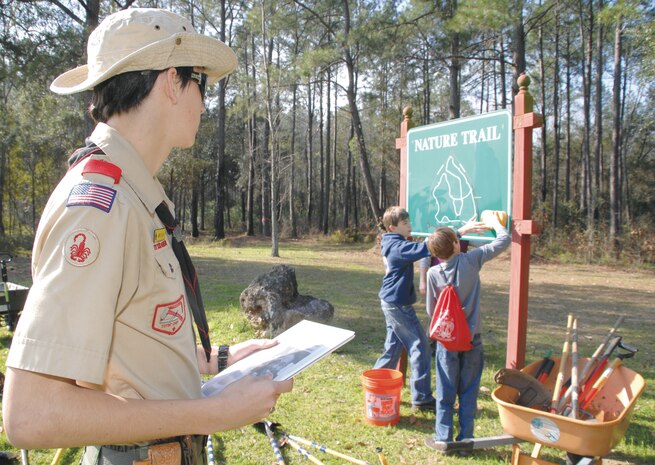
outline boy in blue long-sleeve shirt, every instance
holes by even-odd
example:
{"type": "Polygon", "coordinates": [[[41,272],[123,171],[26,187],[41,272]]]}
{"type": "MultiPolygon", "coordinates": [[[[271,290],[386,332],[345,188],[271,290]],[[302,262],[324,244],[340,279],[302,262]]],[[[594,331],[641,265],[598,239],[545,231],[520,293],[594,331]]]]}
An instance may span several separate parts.
{"type": "Polygon", "coordinates": [[[407,351],[411,374],[410,379],[411,399],[414,409],[435,411],[435,400],[432,394],[431,381],[431,352],[428,338],[422,325],[417,316],[413,306],[416,300],[416,293],[414,283],[414,262],[430,255],[425,242],[418,243],[407,240],[411,234],[411,224],[408,211],[395,205],[385,211],[382,222],[387,232],[382,236],[381,250],[385,267],[385,274],[379,294],[382,309],[386,323],[386,337],[384,345],[384,351],[375,364],[375,368],[395,368],[401,356],[403,348],[407,351]]]}

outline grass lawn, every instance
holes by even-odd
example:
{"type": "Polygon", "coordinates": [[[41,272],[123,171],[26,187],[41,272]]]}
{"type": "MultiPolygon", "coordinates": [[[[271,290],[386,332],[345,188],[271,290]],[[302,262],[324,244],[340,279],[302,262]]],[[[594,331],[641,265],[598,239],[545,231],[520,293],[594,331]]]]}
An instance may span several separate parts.
{"type": "MultiPolygon", "coordinates": [[[[336,352],[297,376],[293,392],[282,396],[270,420],[280,423],[283,430],[375,465],[379,463],[376,448],[382,448],[389,464],[508,464],[512,449],[508,446],[478,451],[471,457],[445,456],[423,446],[424,438],[434,430],[434,413],[411,413],[408,387],[403,388],[400,422],[394,427],[370,426],[364,421],[361,373],[372,366],[381,351],[385,334],[384,321],[377,296],[383,271],[381,261],[372,244],[336,244],[319,240],[286,241],[280,244],[280,258],[270,257],[270,244],[263,240],[236,238],[218,243],[199,242],[190,246],[190,252],[198,269],[214,344],[238,342],[255,336],[239,307],[239,295],[257,275],[277,264],[287,264],[295,267],[299,293],[329,300],[336,310],[333,325],[357,331],[355,339],[336,352]]],[[[620,333],[625,341],[639,348],[639,354],[624,363],[646,378],[646,389],[639,399],[624,439],[604,460],[605,464],[655,464],[655,390],[652,384],[655,377],[655,342],[651,332],[655,329],[655,273],[590,266],[532,263],[530,273],[529,317],[526,362],[537,360],[550,348],[557,357],[561,352],[568,312],[579,318],[580,356],[590,356],[620,314],[627,316],[620,333]]],[[[502,434],[497,408],[489,393],[496,387],[493,376],[505,363],[510,259],[507,253],[484,266],[482,274],[483,292],[485,363],[475,435],[482,437],[502,434]]],[[[274,465],[276,461],[266,436],[251,426],[213,436],[216,464],[251,464],[274,465]]],[[[3,370],[11,336],[4,327],[0,329],[0,366],[3,370]]],[[[564,464],[564,451],[544,446],[540,458],[564,464]]],[[[55,451],[30,451],[31,464],[50,464],[55,451]]],[[[287,445],[282,450],[287,464],[311,463],[287,445]]],[[[341,459],[310,449],[311,453],[326,465],[347,463],[341,459]]],[[[60,464],[77,464],[80,451],[73,449],[64,451],[60,464]]],[[[26,272],[16,263],[17,282],[29,286],[29,265],[26,272]]],[[[420,301],[415,308],[427,325],[425,305],[420,301]]],[[[11,450],[3,434],[0,440],[0,450],[11,450]]],[[[521,447],[529,452],[533,444],[525,443],[521,447]]]]}

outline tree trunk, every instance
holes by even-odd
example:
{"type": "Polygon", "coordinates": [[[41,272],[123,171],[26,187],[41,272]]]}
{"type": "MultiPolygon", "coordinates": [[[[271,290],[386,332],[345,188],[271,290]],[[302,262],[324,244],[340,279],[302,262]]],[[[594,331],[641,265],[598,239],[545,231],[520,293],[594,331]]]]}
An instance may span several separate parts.
{"type": "Polygon", "coordinates": [[[450,92],[449,103],[449,114],[450,119],[460,118],[461,99],[460,92],[460,81],[459,79],[461,67],[460,57],[460,38],[458,33],[454,33],[451,39],[451,53],[449,69],[449,88],[450,92]]]}
{"type": "MultiPolygon", "coordinates": [[[[99,24],[100,4],[100,0],[87,0],[85,8],[86,13],[85,24],[84,43],[86,43],[90,34],[99,24]]],[[[90,112],[86,111],[84,113],[84,130],[85,137],[90,136],[95,126],[95,124],[91,117],[90,112]]],[[[85,91],[82,95],[83,99],[88,102],[90,98],[91,91],[85,91]]],[[[126,8],[135,0],[130,0],[125,7],[126,8]]]]}
{"type": "Polygon", "coordinates": [[[422,61],[423,87],[423,109],[422,120],[424,125],[430,124],[431,120],[431,80],[432,70],[430,64],[430,50],[427,46],[423,46],[424,52],[422,61]]]}
{"type": "Polygon", "coordinates": [[[192,195],[190,207],[190,218],[192,234],[192,237],[196,238],[199,237],[198,217],[199,193],[200,188],[197,186],[192,187],[192,195]]]}
{"type": "Polygon", "coordinates": [[[504,45],[504,38],[502,30],[499,35],[499,69],[501,88],[501,108],[504,109],[506,108],[507,97],[506,80],[505,58],[504,45]]]}
{"type": "Polygon", "coordinates": [[[346,170],[346,179],[344,188],[344,192],[343,225],[344,230],[348,228],[349,224],[349,217],[351,209],[351,202],[354,203],[354,193],[352,190],[352,181],[354,178],[354,169],[352,161],[352,157],[351,142],[354,137],[354,129],[351,123],[350,128],[350,135],[348,141],[346,170]]]}
{"type": "Polygon", "coordinates": [[[525,73],[526,69],[525,34],[523,19],[523,0],[516,0],[513,10],[519,15],[514,25],[512,34],[513,73],[512,86],[513,96],[518,92],[518,79],[521,74],[525,73]]]}
{"type": "MultiPolygon", "coordinates": [[[[485,77],[486,69],[486,62],[485,57],[483,51],[483,58],[481,61],[481,68],[480,91],[480,95],[479,112],[481,115],[484,111],[485,95],[486,97],[485,91],[486,75],[485,77]]],[[[488,110],[488,101],[487,103],[487,112],[488,110]]],[[[483,42],[484,42],[484,37],[482,38],[483,42]]]]}
{"type": "MultiPolygon", "coordinates": [[[[355,162],[352,166],[352,185],[353,207],[353,220],[355,229],[359,229],[360,222],[359,221],[360,216],[359,215],[360,210],[359,205],[360,196],[359,195],[358,178],[356,170],[357,170],[357,165],[355,162]]],[[[351,139],[356,136],[352,135],[351,139]]]]}
{"type": "Polygon", "coordinates": [[[593,231],[593,213],[591,192],[590,146],[590,103],[592,43],[593,11],[592,2],[589,0],[589,10],[587,14],[592,17],[587,23],[592,27],[586,28],[585,23],[584,0],[580,0],[579,5],[579,23],[581,42],[581,47],[584,52],[582,59],[583,116],[583,132],[581,162],[580,199],[580,208],[581,212],[586,212],[587,216],[587,228],[593,231]],[[584,32],[587,28],[588,32],[584,32]]]}
{"type": "Polygon", "coordinates": [[[557,221],[559,201],[559,175],[560,153],[560,107],[559,92],[560,88],[559,65],[559,44],[560,40],[559,31],[559,22],[560,18],[558,5],[555,5],[555,12],[554,51],[553,76],[553,134],[554,140],[553,169],[552,204],[552,229],[556,232],[558,221],[557,221]]]}
{"type": "Polygon", "coordinates": [[[595,131],[594,164],[594,174],[592,184],[592,198],[594,202],[593,206],[594,210],[593,215],[595,221],[598,221],[598,200],[603,189],[601,184],[602,178],[602,147],[603,133],[602,122],[603,64],[603,28],[601,15],[603,6],[603,0],[598,0],[597,22],[598,28],[596,38],[596,60],[595,103],[595,131]]]}
{"type": "Polygon", "coordinates": [[[205,220],[206,218],[206,196],[207,188],[206,190],[207,182],[206,184],[207,173],[205,169],[203,169],[200,176],[201,184],[199,202],[199,229],[203,232],[206,228],[205,220]]]}
{"type": "Polygon", "coordinates": [[[295,148],[297,97],[298,86],[296,82],[293,83],[292,100],[292,118],[290,148],[289,185],[289,219],[291,231],[291,238],[298,238],[297,229],[297,223],[294,205],[295,177],[295,148]]]}
{"type": "MultiPolygon", "coordinates": [[[[261,8],[261,13],[262,55],[264,58],[265,96],[266,122],[265,129],[265,149],[268,153],[269,168],[268,169],[270,178],[267,186],[263,185],[262,193],[268,192],[265,187],[268,187],[270,215],[271,254],[272,257],[279,257],[279,244],[277,216],[277,183],[278,179],[277,174],[277,163],[278,157],[276,139],[277,134],[274,116],[274,99],[271,78],[271,71],[273,55],[275,44],[274,39],[268,37],[267,21],[267,15],[262,1],[261,8]]],[[[262,206],[267,205],[266,195],[262,195],[262,206]]],[[[263,179],[268,178],[263,174],[263,179]]],[[[266,228],[264,233],[266,236],[266,228]]]]}
{"type": "Polygon", "coordinates": [[[621,76],[622,40],[622,18],[618,18],[615,27],[614,54],[613,91],[612,105],[613,109],[613,125],[612,142],[613,148],[610,166],[610,227],[609,231],[610,241],[610,247],[617,258],[620,253],[620,247],[619,239],[621,232],[619,197],[620,188],[619,183],[619,163],[621,148],[621,76]]]}
{"type": "Polygon", "coordinates": [[[333,150],[333,154],[331,178],[331,200],[329,203],[331,207],[330,212],[331,221],[330,222],[332,228],[336,229],[337,213],[337,188],[338,166],[337,162],[338,148],[338,91],[339,87],[337,84],[336,77],[338,74],[338,70],[335,74],[334,97],[334,120],[333,143],[332,142],[333,150]]]}
{"type": "Polygon", "coordinates": [[[324,81],[322,78],[319,82],[319,99],[318,103],[319,107],[319,157],[319,193],[318,197],[319,208],[317,225],[319,230],[322,230],[322,226],[325,206],[325,152],[325,130],[324,126],[325,122],[324,106],[323,102],[324,88],[324,81]]]}
{"type": "Polygon", "coordinates": [[[360,165],[372,214],[376,220],[382,216],[382,212],[380,209],[370,168],[363,130],[356,99],[354,60],[350,52],[348,41],[350,25],[349,0],[343,0],[344,14],[344,42],[343,50],[347,71],[348,78],[347,97],[357,140],[360,156],[360,165]]]}
{"type": "MultiPolygon", "coordinates": [[[[257,136],[257,116],[255,104],[257,97],[257,91],[254,84],[250,93],[250,83],[247,84],[249,99],[248,110],[249,114],[247,123],[248,127],[248,135],[249,147],[247,201],[247,226],[246,231],[248,236],[255,236],[254,216],[255,196],[256,170],[257,136]]],[[[251,35],[251,45],[253,61],[251,68],[252,72],[251,81],[256,83],[256,68],[254,63],[254,59],[256,52],[255,44],[253,35],[251,35]]],[[[246,51],[246,70],[247,68],[247,59],[248,55],[246,51]]]]}
{"type": "Polygon", "coordinates": [[[8,154],[9,140],[5,141],[3,139],[0,143],[0,237],[3,237],[5,234],[4,205],[6,174],[7,170],[6,169],[8,154]]]}
{"type": "Polygon", "coordinates": [[[572,73],[571,68],[571,40],[569,28],[567,29],[566,44],[566,150],[565,173],[565,201],[568,202],[571,200],[571,77],[572,73]]]}
{"type": "Polygon", "coordinates": [[[631,219],[630,185],[629,181],[627,163],[628,146],[624,137],[625,117],[625,109],[626,95],[628,87],[627,78],[628,74],[628,59],[624,57],[624,68],[622,72],[623,80],[621,103],[621,130],[619,134],[621,142],[621,155],[619,177],[620,192],[619,197],[621,200],[621,218],[620,223],[629,223],[631,219]]]}
{"type": "Polygon", "coordinates": [[[539,56],[540,84],[541,109],[543,114],[544,122],[541,126],[541,149],[542,149],[540,177],[540,201],[542,204],[546,202],[547,194],[547,156],[548,154],[547,147],[546,100],[547,102],[546,91],[546,76],[544,59],[543,30],[543,25],[540,25],[538,29],[538,52],[539,56]]]}
{"type": "Polygon", "coordinates": [[[313,217],[314,201],[313,188],[313,184],[312,180],[313,176],[313,130],[314,94],[312,91],[312,86],[311,79],[308,79],[307,88],[307,117],[308,121],[307,126],[307,141],[305,147],[306,168],[307,216],[307,224],[308,228],[311,228],[313,217]]]}
{"type": "Polygon", "coordinates": [[[332,76],[330,67],[328,67],[326,71],[327,72],[326,89],[326,121],[325,144],[325,164],[323,190],[322,205],[322,222],[321,226],[323,234],[327,235],[329,231],[330,194],[331,182],[331,159],[332,155],[331,150],[331,141],[332,137],[331,132],[331,80],[332,76]]]}
{"type": "Polygon", "coordinates": [[[248,180],[246,200],[247,210],[246,234],[249,236],[255,236],[254,225],[254,203],[256,175],[255,165],[256,161],[255,159],[256,145],[256,133],[251,120],[250,128],[248,136],[250,140],[251,145],[249,149],[248,168],[248,180]]]}
{"type": "MultiPolygon", "coordinates": [[[[226,79],[222,79],[218,84],[218,102],[216,128],[216,166],[215,179],[216,197],[214,223],[214,238],[218,240],[225,238],[224,216],[225,206],[225,187],[226,183],[225,176],[225,128],[226,114],[225,103],[226,79]]],[[[226,0],[221,0],[220,7],[220,22],[219,39],[224,42],[226,37],[226,0]]]]}
{"type": "MultiPolygon", "coordinates": [[[[268,122],[264,126],[264,140],[262,145],[263,153],[261,167],[261,191],[262,195],[261,202],[262,207],[261,218],[261,231],[264,236],[271,236],[271,182],[271,128],[268,122]]],[[[267,57],[267,62],[272,61],[273,44],[273,39],[269,39],[268,44],[265,48],[264,53],[267,57]]]]}

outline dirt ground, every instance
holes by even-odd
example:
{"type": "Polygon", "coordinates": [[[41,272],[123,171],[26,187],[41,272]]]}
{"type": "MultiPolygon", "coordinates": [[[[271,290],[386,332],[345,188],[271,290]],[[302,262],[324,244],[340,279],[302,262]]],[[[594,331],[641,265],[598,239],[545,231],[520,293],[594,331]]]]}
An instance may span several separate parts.
{"type": "MultiPolygon", "coordinates": [[[[552,334],[563,341],[567,315],[571,313],[578,318],[582,349],[590,345],[595,348],[621,314],[625,319],[620,331],[626,341],[638,347],[640,364],[652,371],[653,366],[655,342],[650,334],[642,330],[648,327],[652,328],[655,321],[655,271],[607,267],[598,265],[576,265],[542,261],[531,263],[529,273],[528,332],[552,334]]],[[[506,253],[497,259],[486,264],[482,271],[483,286],[494,286],[509,290],[510,254],[506,253]]]]}

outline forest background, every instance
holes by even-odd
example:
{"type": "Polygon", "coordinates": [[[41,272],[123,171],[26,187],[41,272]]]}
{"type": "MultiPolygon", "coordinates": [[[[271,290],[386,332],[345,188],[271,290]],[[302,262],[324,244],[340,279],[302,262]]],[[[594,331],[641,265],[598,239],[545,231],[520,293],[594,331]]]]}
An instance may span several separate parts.
{"type": "Polygon", "coordinates": [[[291,0],[43,1],[0,0],[0,246],[4,249],[29,249],[45,202],[66,169],[66,159],[93,129],[86,111],[89,95],[57,96],[47,89],[59,73],[86,62],[85,39],[103,17],[118,9],[137,6],[164,7],[191,19],[197,30],[227,42],[239,56],[239,67],[230,77],[208,91],[207,107],[194,148],[172,156],[159,174],[189,235],[223,239],[228,233],[271,236],[272,255],[276,257],[279,238],[315,234],[331,235],[351,241],[376,234],[376,223],[386,207],[399,203],[399,158],[395,143],[404,108],[411,107],[415,126],[511,107],[519,74],[529,75],[536,111],[544,116],[544,126],[534,131],[534,215],[544,229],[534,242],[534,253],[590,262],[620,262],[647,266],[655,263],[655,190],[651,189],[655,173],[655,30],[653,1],[640,0],[405,0],[291,0]]]}

